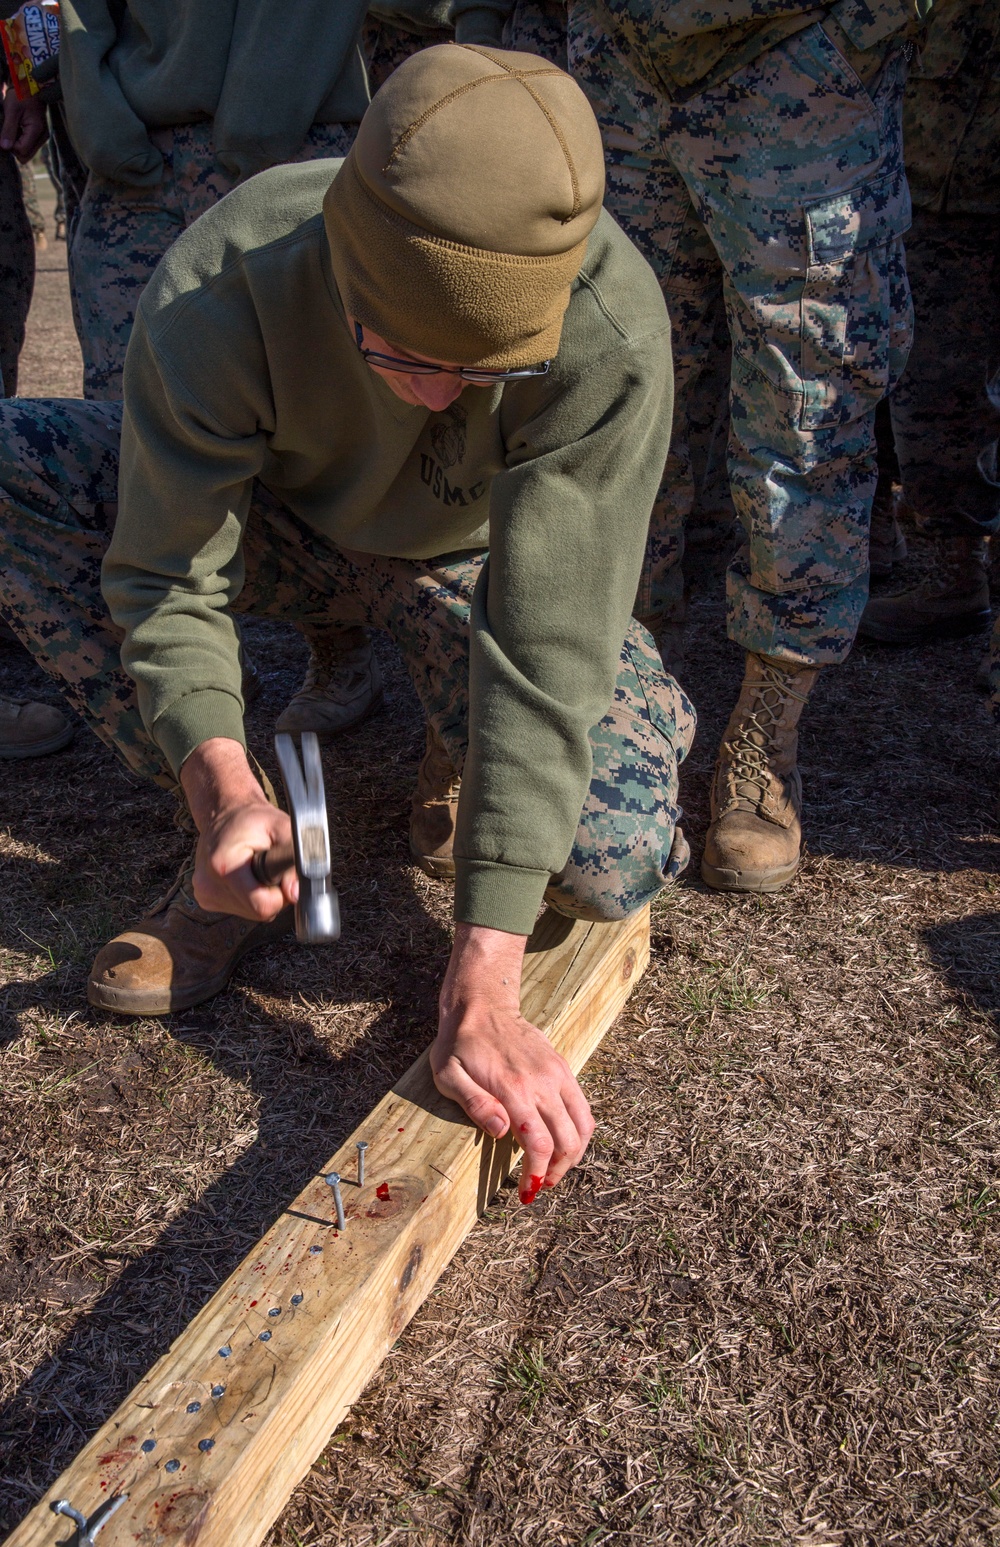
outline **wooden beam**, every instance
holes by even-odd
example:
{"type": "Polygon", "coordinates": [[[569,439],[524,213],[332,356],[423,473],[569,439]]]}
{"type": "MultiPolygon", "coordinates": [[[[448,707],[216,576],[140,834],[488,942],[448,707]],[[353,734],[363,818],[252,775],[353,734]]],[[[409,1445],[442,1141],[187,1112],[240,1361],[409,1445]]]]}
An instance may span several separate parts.
{"type": "MultiPolygon", "coordinates": [[[[100,1529],[98,1547],[256,1547],[384,1357],[436,1282],[514,1162],[511,1141],[490,1141],[435,1089],[425,1053],[291,1205],[13,1533],[5,1547],[48,1547],[74,1540],[71,1523],[52,1514],[51,1503],[64,1498],[88,1518],[122,1493],[129,1496],[100,1529]],[[326,1172],[341,1172],[348,1228],[336,1232],[326,1172]],[[368,1141],[366,1186],[355,1184],[358,1139],[368,1141]]],[[[616,1017],[649,960],[649,909],[617,924],[593,925],[545,914],[528,945],[521,1008],[579,1072],[616,1017]]]]}

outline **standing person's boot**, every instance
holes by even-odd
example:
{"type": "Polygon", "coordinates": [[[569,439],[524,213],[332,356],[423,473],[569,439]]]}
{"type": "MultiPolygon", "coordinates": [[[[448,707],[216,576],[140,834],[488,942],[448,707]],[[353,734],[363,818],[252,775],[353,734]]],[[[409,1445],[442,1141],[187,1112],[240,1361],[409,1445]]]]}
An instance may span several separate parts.
{"type": "Polygon", "coordinates": [[[898,521],[898,513],[901,488],[891,478],[880,475],[873,502],[869,535],[869,563],[871,578],[884,580],[890,576],[895,565],[907,557],[907,542],[898,521]]]}
{"type": "Polygon", "coordinates": [[[964,534],[943,538],[938,546],[934,573],[915,587],[901,594],[869,598],[859,626],[859,634],[866,639],[889,644],[911,645],[956,638],[987,631],[991,622],[989,586],[986,564],[986,538],[964,534]]]}
{"type": "Polygon", "coordinates": [[[455,877],[453,850],[458,801],[462,781],[442,741],[434,729],[427,725],[426,750],[418,771],[417,785],[412,800],[410,827],[410,847],[413,858],[424,872],[437,879],[446,879],[455,877]]]}
{"type": "Polygon", "coordinates": [[[368,635],[361,626],[322,633],[308,633],[310,660],[302,686],[276,721],[277,731],[297,734],[312,730],[321,738],[334,736],[360,724],[380,708],[385,700],[381,672],[368,635]]]}
{"type": "Polygon", "coordinates": [[[800,667],[765,656],[748,653],[741,692],[723,737],[714,775],[711,799],[711,820],[700,871],[705,882],[717,890],[765,893],[783,888],[795,875],[800,863],[802,791],[797,764],[797,726],[803,707],[816,680],[820,668],[800,667]]]}
{"type": "Polygon", "coordinates": [[[0,694],[0,759],[15,760],[30,759],[59,751],[69,744],[75,733],[75,725],[55,707],[40,702],[15,699],[0,694]]]}
{"type": "Polygon", "coordinates": [[[98,951],[86,986],[89,1004],[105,1010],[125,1015],[156,1016],[189,1008],[215,995],[226,986],[240,959],[250,950],[286,935],[294,928],[294,907],[285,907],[272,922],[261,923],[231,915],[204,911],[195,900],[192,889],[195,855],[194,846],[170,889],[158,899],[135,927],[120,934],[98,951]]]}

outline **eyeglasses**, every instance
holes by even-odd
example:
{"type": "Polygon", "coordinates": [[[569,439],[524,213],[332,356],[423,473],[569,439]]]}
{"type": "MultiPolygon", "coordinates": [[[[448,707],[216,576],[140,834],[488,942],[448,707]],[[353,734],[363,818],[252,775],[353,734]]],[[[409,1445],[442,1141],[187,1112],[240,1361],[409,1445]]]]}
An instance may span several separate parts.
{"type": "Polygon", "coordinates": [[[365,361],[382,369],[413,375],[429,376],[443,373],[457,375],[466,382],[487,385],[547,375],[552,361],[546,360],[534,366],[508,371],[493,371],[464,367],[451,367],[418,360],[407,360],[378,352],[364,346],[362,324],[355,322],[356,341],[360,354],[365,361]]]}

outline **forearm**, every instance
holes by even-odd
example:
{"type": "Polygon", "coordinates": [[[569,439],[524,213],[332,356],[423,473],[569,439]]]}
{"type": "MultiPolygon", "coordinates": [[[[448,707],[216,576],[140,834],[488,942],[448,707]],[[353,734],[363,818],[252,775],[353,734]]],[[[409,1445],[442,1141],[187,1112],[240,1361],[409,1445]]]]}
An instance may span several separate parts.
{"type": "Polygon", "coordinates": [[[483,1005],[515,1015],[519,1014],[521,973],[526,944],[526,936],[459,922],[456,926],[453,949],[440,997],[441,1018],[451,1021],[474,1006],[483,1005]]]}
{"type": "Polygon", "coordinates": [[[266,795],[251,770],[246,753],[241,743],[220,736],[203,742],[191,752],[180,769],[180,781],[191,813],[199,832],[205,832],[223,812],[237,806],[268,804],[266,795]]]}

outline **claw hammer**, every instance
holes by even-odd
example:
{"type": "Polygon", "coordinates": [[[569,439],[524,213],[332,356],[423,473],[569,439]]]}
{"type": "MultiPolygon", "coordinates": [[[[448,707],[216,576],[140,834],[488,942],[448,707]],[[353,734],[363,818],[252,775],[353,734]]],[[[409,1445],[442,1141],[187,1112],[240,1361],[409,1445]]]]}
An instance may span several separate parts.
{"type": "Polygon", "coordinates": [[[331,882],[330,840],[323,773],[318,738],[314,732],[302,732],[302,763],[301,767],[291,735],[280,733],[275,738],[275,749],[287,795],[294,843],[275,845],[252,855],[251,872],[261,885],[275,885],[282,874],[294,864],[299,878],[299,899],[295,907],[296,938],[305,943],[334,942],[340,935],[339,897],[331,882]]]}

